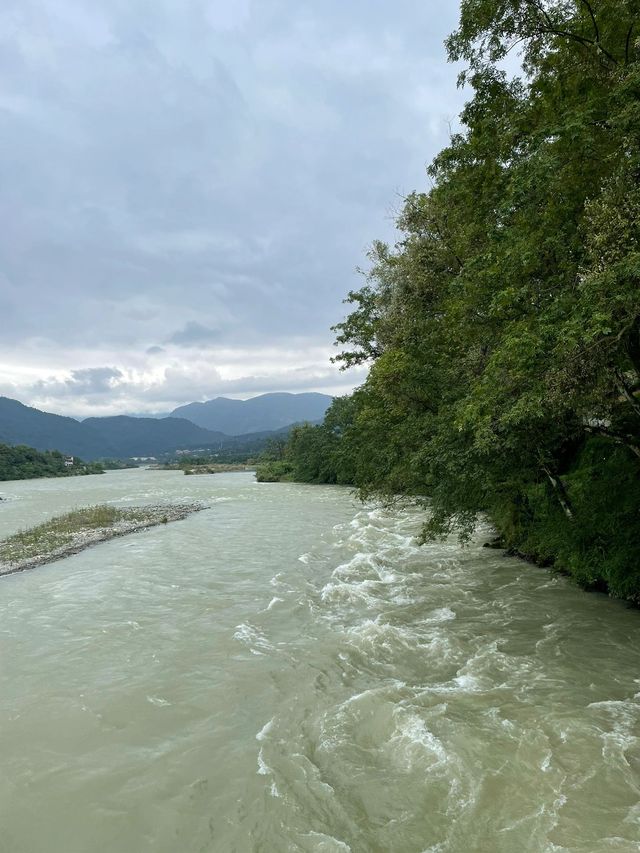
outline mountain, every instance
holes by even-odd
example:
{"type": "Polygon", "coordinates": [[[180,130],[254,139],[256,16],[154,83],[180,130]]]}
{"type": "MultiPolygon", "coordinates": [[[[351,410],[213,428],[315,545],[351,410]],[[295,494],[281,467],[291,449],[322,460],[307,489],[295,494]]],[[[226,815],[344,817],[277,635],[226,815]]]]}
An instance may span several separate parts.
{"type": "Polygon", "coordinates": [[[26,406],[18,401],[0,396],[0,442],[10,445],[28,445],[41,451],[50,450],[58,450],[65,454],[77,455],[86,460],[115,455],[112,449],[100,434],[95,432],[91,427],[79,422],[72,418],[48,413],[26,406]]]}
{"type": "Polygon", "coordinates": [[[78,456],[86,460],[102,458],[126,458],[132,456],[152,456],[176,450],[209,446],[217,447],[228,438],[224,435],[201,428],[187,420],[178,418],[137,418],[125,416],[92,418],[79,422],[72,418],[44,412],[5,397],[0,397],[0,442],[9,445],[28,445],[41,451],[58,450],[65,454],[78,456]]]}
{"type": "Polygon", "coordinates": [[[271,432],[276,432],[296,422],[321,420],[332,398],[321,394],[268,394],[245,402],[220,398],[204,403],[196,403],[176,409],[171,416],[162,418],[123,416],[88,418],[81,422],[69,417],[44,412],[8,398],[0,396],[0,442],[9,445],[27,445],[40,451],[58,450],[65,454],[78,456],[87,461],[103,458],[128,458],[134,456],[155,456],[181,449],[212,448],[243,446],[250,442],[258,447],[265,442],[271,432]],[[203,421],[223,425],[206,427],[203,421]],[[195,410],[196,414],[188,416],[183,410],[195,410]]]}
{"type": "Polygon", "coordinates": [[[204,446],[219,445],[229,438],[219,432],[215,432],[201,428],[190,421],[182,418],[169,417],[161,419],[124,416],[94,417],[85,419],[82,424],[104,439],[105,445],[113,449],[111,454],[117,458],[124,458],[140,456],[154,456],[177,449],[195,448],[204,446]]]}
{"type": "Polygon", "coordinates": [[[270,393],[246,400],[237,400],[221,397],[204,402],[195,402],[177,408],[171,413],[171,417],[186,418],[202,428],[219,431],[231,435],[240,435],[253,432],[274,431],[295,423],[321,421],[333,398],[319,393],[270,393]]]}

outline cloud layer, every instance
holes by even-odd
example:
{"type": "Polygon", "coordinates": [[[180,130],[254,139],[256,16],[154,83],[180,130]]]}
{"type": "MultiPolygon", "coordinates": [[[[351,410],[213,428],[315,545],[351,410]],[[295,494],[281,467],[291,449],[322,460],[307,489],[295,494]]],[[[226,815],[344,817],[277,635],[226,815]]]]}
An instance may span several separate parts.
{"type": "Polygon", "coordinates": [[[392,237],[392,217],[403,193],[425,185],[424,166],[444,143],[460,105],[453,68],[445,64],[442,39],[455,25],[457,6],[399,0],[392,8],[379,0],[316,3],[309,0],[136,0],[5,0],[0,11],[0,178],[2,182],[0,246],[0,390],[32,403],[71,413],[150,411],[222,393],[244,396],[271,389],[345,390],[362,378],[341,375],[328,364],[332,337],[329,327],[342,317],[342,295],[359,284],[355,271],[372,239],[392,237]]]}

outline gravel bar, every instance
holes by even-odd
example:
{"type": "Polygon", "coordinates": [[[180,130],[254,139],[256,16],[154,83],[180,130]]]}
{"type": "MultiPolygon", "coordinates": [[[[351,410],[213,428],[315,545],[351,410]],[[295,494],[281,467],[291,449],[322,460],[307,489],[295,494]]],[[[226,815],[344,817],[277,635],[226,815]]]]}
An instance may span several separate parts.
{"type": "MultiPolygon", "coordinates": [[[[98,527],[80,527],[68,534],[69,540],[58,547],[47,548],[45,541],[41,550],[35,545],[35,552],[9,560],[3,560],[2,554],[18,536],[28,537],[31,533],[54,523],[58,519],[51,519],[43,524],[19,534],[15,534],[0,542],[0,576],[16,573],[59,560],[80,552],[94,545],[111,539],[172,522],[181,520],[192,514],[208,508],[206,503],[183,503],[181,504],[165,504],[129,507],[116,507],[123,517],[108,526],[98,527]],[[133,517],[127,518],[127,513],[133,517]]],[[[77,513],[83,513],[81,508],[77,513]]]]}

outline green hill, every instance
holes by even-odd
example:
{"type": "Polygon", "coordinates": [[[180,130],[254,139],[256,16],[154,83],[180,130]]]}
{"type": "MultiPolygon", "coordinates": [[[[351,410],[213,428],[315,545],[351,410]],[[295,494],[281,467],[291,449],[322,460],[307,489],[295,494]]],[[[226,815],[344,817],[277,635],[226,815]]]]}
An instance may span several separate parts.
{"type": "Polygon", "coordinates": [[[45,412],[24,405],[16,400],[0,396],[0,442],[10,445],[27,445],[41,451],[59,450],[63,454],[77,455],[85,459],[119,458],[156,455],[180,449],[216,445],[226,438],[219,433],[203,429],[186,420],[178,418],[151,419],[122,416],[117,417],[91,418],[81,422],[71,418],[45,412]]]}

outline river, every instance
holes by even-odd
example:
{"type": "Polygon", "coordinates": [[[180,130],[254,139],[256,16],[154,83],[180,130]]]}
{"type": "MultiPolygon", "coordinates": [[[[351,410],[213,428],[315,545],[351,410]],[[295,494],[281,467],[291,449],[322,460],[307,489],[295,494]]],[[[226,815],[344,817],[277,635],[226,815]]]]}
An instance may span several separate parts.
{"type": "Polygon", "coordinates": [[[178,472],[131,470],[90,477],[0,483],[0,536],[77,506],[107,501],[123,505],[170,500],[206,500],[211,508],[174,524],[116,539],[56,563],[0,579],[0,853],[285,853],[296,850],[323,853],[490,853],[635,851],[640,849],[640,613],[597,594],[587,594],[547,572],[480,546],[484,535],[464,550],[454,541],[418,547],[419,513],[360,506],[346,488],[256,483],[249,472],[186,477],[178,472]]]}

